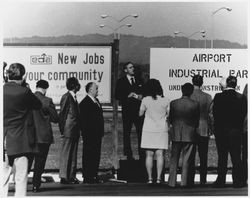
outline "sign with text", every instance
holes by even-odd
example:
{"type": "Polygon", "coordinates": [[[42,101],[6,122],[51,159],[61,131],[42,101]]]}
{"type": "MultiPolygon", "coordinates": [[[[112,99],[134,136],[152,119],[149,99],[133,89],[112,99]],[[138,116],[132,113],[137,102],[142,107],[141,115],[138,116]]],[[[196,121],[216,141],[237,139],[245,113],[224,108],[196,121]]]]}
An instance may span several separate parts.
{"type": "Polygon", "coordinates": [[[236,76],[238,81],[238,85],[235,89],[239,92],[242,93],[248,78],[248,51],[245,49],[188,49],[166,48],[150,48],[150,77],[160,80],[165,96],[172,100],[181,97],[181,85],[187,82],[192,83],[192,76],[196,74],[202,75],[204,83],[201,89],[213,96],[217,93],[221,91],[220,88],[219,83],[222,77],[227,77],[230,75],[236,76]]]}
{"type": "Polygon", "coordinates": [[[27,80],[33,92],[35,91],[36,82],[41,79],[47,80],[50,86],[47,92],[47,96],[51,97],[56,104],[59,104],[62,95],[67,92],[66,85],[66,80],[70,77],[76,77],[79,81],[81,85],[81,89],[77,94],[79,103],[86,95],[85,86],[88,82],[96,82],[99,87],[99,95],[98,97],[102,103],[111,103],[111,75],[112,53],[111,46],[5,46],[3,49],[4,56],[3,60],[9,64],[17,62],[22,64],[26,67],[27,80]]]}

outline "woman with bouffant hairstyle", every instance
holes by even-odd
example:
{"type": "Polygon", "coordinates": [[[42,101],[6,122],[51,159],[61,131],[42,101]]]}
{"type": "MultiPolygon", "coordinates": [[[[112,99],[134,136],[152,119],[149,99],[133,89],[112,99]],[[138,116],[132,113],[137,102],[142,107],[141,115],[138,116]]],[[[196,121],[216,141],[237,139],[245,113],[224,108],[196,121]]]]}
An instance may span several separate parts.
{"type": "Polygon", "coordinates": [[[145,117],[143,126],[142,135],[141,148],[145,149],[146,153],[146,160],[145,162],[148,175],[148,184],[152,184],[154,181],[152,176],[152,172],[154,155],[156,155],[157,165],[157,177],[155,182],[158,184],[162,183],[161,177],[164,165],[164,152],[168,147],[168,128],[167,119],[169,112],[169,105],[170,101],[163,96],[163,91],[161,85],[159,81],[155,79],[150,79],[145,85],[145,96],[142,100],[139,115],[142,116],[145,114],[145,117]]]}

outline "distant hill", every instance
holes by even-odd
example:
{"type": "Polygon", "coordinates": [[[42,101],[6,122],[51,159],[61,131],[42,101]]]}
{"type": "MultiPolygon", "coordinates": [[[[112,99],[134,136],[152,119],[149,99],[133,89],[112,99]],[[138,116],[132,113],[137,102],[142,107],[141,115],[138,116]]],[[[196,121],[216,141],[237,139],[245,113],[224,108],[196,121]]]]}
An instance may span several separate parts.
{"type": "MultiPolygon", "coordinates": [[[[179,48],[188,48],[188,42],[187,38],[183,37],[162,36],[154,37],[149,37],[130,35],[123,35],[123,33],[120,37],[120,62],[132,61],[137,64],[142,65],[149,64],[150,55],[149,57],[150,47],[159,47],[170,48],[174,47],[179,48]]],[[[41,37],[37,36],[21,38],[5,38],[3,43],[26,43],[24,44],[33,43],[48,43],[46,44],[55,43],[107,43],[111,43],[113,40],[113,35],[90,34],[86,35],[80,36],[73,35],[69,35],[54,37],[41,37]]],[[[243,45],[224,40],[214,40],[214,48],[221,48],[242,49],[246,49],[248,45],[243,45]]],[[[190,48],[205,48],[205,40],[190,40],[190,48]]],[[[206,40],[206,47],[210,49],[210,40],[206,40]]]]}

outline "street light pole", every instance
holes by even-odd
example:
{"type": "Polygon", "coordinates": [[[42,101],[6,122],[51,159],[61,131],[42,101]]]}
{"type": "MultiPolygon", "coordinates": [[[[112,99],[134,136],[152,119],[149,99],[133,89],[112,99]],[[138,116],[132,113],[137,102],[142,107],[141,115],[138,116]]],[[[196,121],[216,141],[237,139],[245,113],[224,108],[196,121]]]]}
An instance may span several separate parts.
{"type": "Polygon", "coordinates": [[[215,47],[214,46],[213,42],[214,43],[213,39],[214,41],[214,15],[221,10],[226,10],[230,12],[231,10],[232,12],[232,9],[227,7],[222,7],[218,9],[213,12],[212,11],[211,19],[212,17],[212,22],[211,27],[212,25],[211,30],[212,33],[211,38],[211,48],[215,47]]]}
{"type": "Polygon", "coordinates": [[[206,45],[206,35],[204,33],[202,36],[204,39],[204,48],[206,49],[207,48],[206,45]]]}
{"type": "MultiPolygon", "coordinates": [[[[132,27],[132,25],[130,24],[123,24],[115,28],[112,27],[104,24],[98,26],[102,28],[106,27],[112,30],[114,35],[113,46],[112,52],[114,56],[113,65],[113,76],[112,74],[113,85],[117,82],[118,77],[119,65],[119,41],[120,37],[119,30],[120,29],[124,27],[132,27]]],[[[113,114],[113,146],[112,151],[113,155],[113,164],[115,171],[118,170],[119,166],[118,155],[118,101],[112,98],[113,114]]],[[[118,20],[112,16],[104,14],[105,15],[101,15],[102,19],[109,17],[119,23],[126,19],[126,18],[131,17],[137,18],[139,14],[134,14],[128,15],[118,20]]],[[[112,96],[114,96],[115,88],[116,87],[112,85],[112,96]]],[[[116,177],[116,172],[115,175],[116,177]]]]}

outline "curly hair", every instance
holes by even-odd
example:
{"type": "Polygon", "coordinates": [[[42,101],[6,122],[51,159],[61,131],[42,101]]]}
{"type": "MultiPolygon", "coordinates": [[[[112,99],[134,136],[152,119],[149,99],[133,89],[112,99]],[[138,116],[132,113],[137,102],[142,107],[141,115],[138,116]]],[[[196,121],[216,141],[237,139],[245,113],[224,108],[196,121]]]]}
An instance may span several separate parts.
{"type": "Polygon", "coordinates": [[[15,63],[11,64],[9,68],[6,72],[7,72],[8,78],[10,80],[22,80],[23,77],[26,71],[25,72],[25,68],[22,64],[18,63],[15,63]]]}
{"type": "Polygon", "coordinates": [[[79,86],[80,86],[78,79],[74,77],[70,77],[72,78],[68,78],[66,82],[66,85],[67,89],[71,91],[72,90],[73,90],[79,86]]]}

